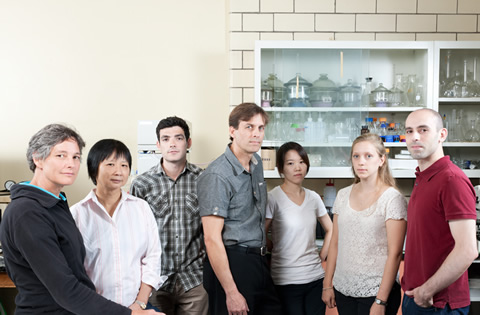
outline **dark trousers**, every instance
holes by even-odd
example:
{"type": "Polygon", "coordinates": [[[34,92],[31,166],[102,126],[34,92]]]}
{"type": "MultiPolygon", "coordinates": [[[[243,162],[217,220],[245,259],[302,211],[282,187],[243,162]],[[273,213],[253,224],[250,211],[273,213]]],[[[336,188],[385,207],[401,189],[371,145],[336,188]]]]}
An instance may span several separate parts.
{"type": "MultiPolygon", "coordinates": [[[[335,299],[339,315],[368,315],[371,307],[375,300],[376,296],[370,297],[358,298],[354,297],[346,296],[339,292],[340,291],[335,290],[335,299]]],[[[393,315],[397,314],[400,305],[401,299],[401,289],[400,285],[396,282],[394,282],[393,286],[388,298],[387,303],[385,314],[388,315],[393,315]]]]}
{"type": "Polygon", "coordinates": [[[414,299],[406,295],[404,295],[402,306],[402,314],[410,315],[419,314],[426,314],[449,315],[467,315],[469,312],[469,306],[452,310],[448,304],[442,309],[433,307],[424,308],[417,305],[414,301],[414,299]]]}
{"type": "Polygon", "coordinates": [[[283,312],[284,315],[325,315],[326,304],[321,300],[323,284],[323,278],[309,283],[303,284],[277,285],[275,286],[282,304],[283,312]]]}
{"type": "MultiPolygon", "coordinates": [[[[246,251],[236,247],[235,248],[227,247],[226,250],[231,272],[234,280],[239,291],[247,301],[249,310],[249,314],[254,314],[276,315],[281,314],[281,309],[280,302],[276,294],[275,288],[267,264],[266,257],[253,253],[246,253],[246,251]]],[[[226,303],[226,295],[209,262],[207,257],[204,262],[203,275],[203,285],[208,294],[209,300],[209,308],[210,314],[221,315],[228,314],[226,303]]]]}

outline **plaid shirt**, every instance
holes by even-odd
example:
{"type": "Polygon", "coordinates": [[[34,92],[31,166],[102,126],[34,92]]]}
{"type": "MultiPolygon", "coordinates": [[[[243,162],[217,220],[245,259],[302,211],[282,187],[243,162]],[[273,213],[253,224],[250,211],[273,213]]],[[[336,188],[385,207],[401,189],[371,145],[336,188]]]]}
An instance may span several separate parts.
{"type": "Polygon", "coordinates": [[[176,181],[167,176],[162,167],[161,163],[135,178],[131,187],[131,194],[147,201],[153,212],[157,222],[162,249],[161,264],[161,275],[169,276],[160,289],[165,291],[172,292],[176,281],[180,282],[185,292],[201,284],[203,275],[202,271],[205,252],[202,242],[202,228],[198,205],[197,192],[197,179],[203,169],[187,162],[186,166],[176,181]]]}

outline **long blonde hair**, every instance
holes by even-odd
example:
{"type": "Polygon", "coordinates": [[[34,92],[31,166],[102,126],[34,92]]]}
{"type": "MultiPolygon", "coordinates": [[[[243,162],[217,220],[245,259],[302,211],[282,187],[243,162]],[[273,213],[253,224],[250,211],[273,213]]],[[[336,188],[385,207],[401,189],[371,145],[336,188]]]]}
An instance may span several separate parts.
{"type": "MultiPolygon", "coordinates": [[[[377,180],[379,180],[386,185],[396,188],[396,182],[391,173],[388,163],[388,156],[382,140],[377,134],[371,133],[365,133],[356,138],[352,144],[350,155],[350,162],[352,162],[353,149],[355,145],[361,142],[367,141],[371,143],[375,148],[380,157],[385,157],[385,160],[382,166],[379,167],[377,180]]],[[[354,183],[360,183],[360,178],[356,174],[352,164],[352,172],[354,175],[354,183]]]]}

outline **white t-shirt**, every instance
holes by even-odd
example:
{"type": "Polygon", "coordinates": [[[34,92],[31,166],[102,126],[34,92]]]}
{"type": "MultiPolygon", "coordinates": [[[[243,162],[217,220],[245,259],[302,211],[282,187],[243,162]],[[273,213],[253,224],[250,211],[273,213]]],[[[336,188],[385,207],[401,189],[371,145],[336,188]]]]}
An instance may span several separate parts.
{"type": "Polygon", "coordinates": [[[271,274],[275,285],[302,284],[309,283],[324,277],[324,272],[315,242],[316,236],[316,226],[317,218],[322,216],[327,215],[326,209],[319,195],[313,191],[304,188],[305,192],[305,198],[303,202],[300,206],[291,201],[281,188],[277,186],[268,193],[268,201],[266,213],[266,218],[272,219],[272,239],[274,246],[272,251],[271,274]]]}
{"type": "Polygon", "coordinates": [[[332,212],[338,216],[338,252],[333,282],[335,289],[348,296],[357,297],[365,297],[376,296],[381,282],[386,261],[388,248],[386,226],[385,222],[390,219],[399,220],[407,218],[407,202],[401,193],[392,187],[388,188],[369,208],[359,211],[352,209],[349,202],[350,194],[353,186],[348,186],[338,192],[332,212]]]}

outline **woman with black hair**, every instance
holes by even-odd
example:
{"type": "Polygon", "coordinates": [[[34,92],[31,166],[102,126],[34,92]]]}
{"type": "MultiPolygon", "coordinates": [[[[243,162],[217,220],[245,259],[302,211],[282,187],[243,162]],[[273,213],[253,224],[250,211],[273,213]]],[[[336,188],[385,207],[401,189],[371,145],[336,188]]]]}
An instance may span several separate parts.
{"type": "Polygon", "coordinates": [[[288,315],[305,315],[324,314],[326,306],[320,298],[322,293],[324,272],[320,261],[325,260],[329,246],[332,228],[332,223],[320,196],[315,192],[301,186],[310,166],[307,153],[300,144],[293,142],[287,142],[281,146],[277,152],[277,168],[280,175],[284,180],[283,184],[272,189],[268,194],[268,203],[266,213],[266,232],[271,226],[273,247],[272,249],[271,274],[282,304],[284,313],[288,315]],[[315,240],[317,220],[322,226],[326,233],[322,250],[318,252],[315,240]]]}
{"type": "Polygon", "coordinates": [[[105,139],[97,142],[91,149],[88,155],[87,162],[89,176],[96,186],[83,200],[71,207],[72,214],[82,235],[86,249],[85,269],[101,295],[111,300],[135,310],[154,308],[147,301],[153,289],[158,289],[164,280],[160,275],[160,264],[161,250],[157,225],[148,203],[121,190],[127,182],[131,166],[131,156],[129,150],[122,142],[112,139],[105,139]]]}

